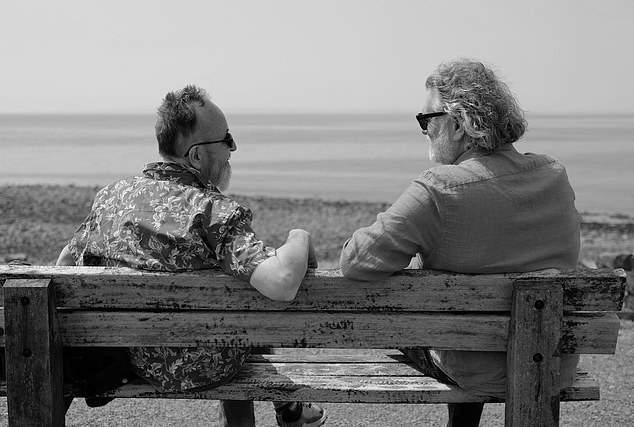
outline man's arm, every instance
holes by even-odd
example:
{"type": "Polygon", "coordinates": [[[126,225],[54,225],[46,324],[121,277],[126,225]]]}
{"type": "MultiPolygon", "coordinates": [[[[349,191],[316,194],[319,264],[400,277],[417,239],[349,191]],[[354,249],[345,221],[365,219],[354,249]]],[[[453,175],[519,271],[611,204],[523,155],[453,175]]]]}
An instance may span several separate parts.
{"type": "Polygon", "coordinates": [[[66,245],[62,250],[57,260],[56,265],[59,266],[75,266],[76,264],[74,259],[70,251],[68,246],[66,245]]]}
{"type": "Polygon", "coordinates": [[[387,211],[379,214],[374,224],[355,231],[350,239],[345,242],[340,258],[341,269],[344,277],[366,281],[382,280],[412,264],[412,259],[418,253],[426,255],[433,249],[442,231],[442,216],[437,203],[424,182],[416,179],[387,211]]]}
{"type": "Polygon", "coordinates": [[[317,268],[317,261],[311,237],[307,231],[300,229],[294,229],[290,231],[286,243],[276,250],[276,255],[266,259],[256,267],[250,279],[250,284],[265,296],[277,301],[289,301],[293,300],[308,268],[317,268]]]}

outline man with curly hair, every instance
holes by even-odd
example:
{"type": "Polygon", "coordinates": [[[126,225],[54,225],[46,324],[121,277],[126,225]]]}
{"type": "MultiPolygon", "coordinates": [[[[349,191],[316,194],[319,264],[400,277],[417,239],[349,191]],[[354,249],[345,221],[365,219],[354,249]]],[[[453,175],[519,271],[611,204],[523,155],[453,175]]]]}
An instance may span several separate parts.
{"type": "MultiPolygon", "coordinates": [[[[182,90],[168,93],[158,110],[158,117],[155,129],[161,161],[147,164],[141,175],[117,181],[100,190],[96,196],[90,213],[59,256],[58,265],[122,266],[142,269],[174,272],[207,269],[219,269],[248,283],[266,297],[280,301],[291,301],[295,296],[308,267],[317,267],[317,262],[310,234],[301,228],[291,230],[285,243],[276,250],[257,238],[251,227],[252,214],[250,210],[221,193],[229,187],[231,175],[230,156],[237,148],[223,113],[209,98],[204,90],[190,84],[182,90]]],[[[249,348],[229,347],[140,347],[128,349],[132,370],[162,391],[173,392],[211,388],[229,381],[238,372],[249,353],[249,348]]],[[[320,406],[298,402],[275,402],[278,425],[288,427],[319,426],[325,422],[326,414],[320,406]]],[[[221,424],[243,426],[254,425],[253,403],[248,401],[223,401],[220,406],[221,424]]]]}
{"type": "MultiPolygon", "coordinates": [[[[512,144],[521,138],[526,128],[524,115],[506,84],[489,68],[477,61],[460,59],[439,65],[426,81],[426,96],[422,111],[416,118],[429,144],[429,159],[441,165],[422,172],[387,211],[379,214],[374,224],[356,231],[344,245],[340,260],[343,276],[364,281],[379,280],[407,267],[436,269],[465,273],[491,273],[524,272],[553,268],[573,268],[577,265],[580,248],[580,220],[574,204],[575,197],[564,168],[557,160],[545,155],[518,152],[512,144]]],[[[404,353],[426,373],[444,382],[456,385],[470,393],[501,398],[505,397],[506,353],[405,349],[404,353]]],[[[478,426],[484,404],[449,404],[449,426],[478,426]]],[[[561,355],[561,388],[571,385],[574,379],[578,355],[561,355]]]]}

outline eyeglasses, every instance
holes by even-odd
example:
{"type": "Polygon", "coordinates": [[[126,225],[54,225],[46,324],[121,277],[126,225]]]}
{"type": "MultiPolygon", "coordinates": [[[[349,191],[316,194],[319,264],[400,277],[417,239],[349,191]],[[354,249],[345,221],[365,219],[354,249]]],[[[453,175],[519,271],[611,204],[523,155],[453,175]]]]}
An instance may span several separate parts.
{"type": "Polygon", "coordinates": [[[419,113],[415,116],[421,128],[425,134],[427,133],[427,129],[430,119],[436,117],[448,114],[447,112],[434,112],[430,113],[419,113]]]}
{"type": "Polygon", "coordinates": [[[196,146],[211,144],[221,143],[225,143],[230,149],[230,151],[234,151],[238,148],[232,136],[228,131],[224,139],[215,141],[200,142],[198,143],[192,144],[188,149],[184,155],[184,157],[188,157],[188,155],[192,148],[196,146]]]}

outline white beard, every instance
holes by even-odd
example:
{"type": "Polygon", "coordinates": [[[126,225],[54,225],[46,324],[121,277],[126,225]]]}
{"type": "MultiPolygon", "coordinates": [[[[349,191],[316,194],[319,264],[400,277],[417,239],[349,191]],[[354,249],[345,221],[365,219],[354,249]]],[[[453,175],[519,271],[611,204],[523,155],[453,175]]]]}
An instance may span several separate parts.
{"type": "Polygon", "coordinates": [[[232,172],[231,166],[228,160],[222,161],[218,161],[214,159],[211,165],[203,168],[202,173],[207,178],[210,185],[215,187],[222,192],[226,191],[228,188],[230,183],[232,172]]]}
{"type": "Polygon", "coordinates": [[[232,174],[232,169],[230,163],[227,161],[221,166],[217,177],[212,177],[214,178],[212,182],[221,192],[225,192],[229,187],[232,174]]]}
{"type": "Polygon", "coordinates": [[[428,136],[430,145],[428,155],[430,161],[442,164],[453,164],[460,155],[460,149],[461,145],[457,142],[453,143],[449,141],[448,132],[444,126],[435,137],[432,144],[432,139],[428,136]]]}

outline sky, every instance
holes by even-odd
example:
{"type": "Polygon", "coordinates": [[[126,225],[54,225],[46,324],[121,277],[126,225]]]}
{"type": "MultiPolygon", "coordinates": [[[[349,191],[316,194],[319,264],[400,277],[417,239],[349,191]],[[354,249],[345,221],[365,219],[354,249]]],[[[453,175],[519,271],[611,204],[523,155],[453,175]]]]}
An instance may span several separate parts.
{"type": "Polygon", "coordinates": [[[498,71],[518,97],[523,109],[533,113],[634,113],[634,54],[634,1],[628,0],[525,0],[521,1],[329,0],[134,1],[2,0],[0,7],[0,113],[153,113],[166,92],[194,83],[206,89],[225,112],[388,112],[419,111],[423,103],[425,77],[442,61],[458,57],[477,58],[498,71]]]}

